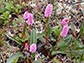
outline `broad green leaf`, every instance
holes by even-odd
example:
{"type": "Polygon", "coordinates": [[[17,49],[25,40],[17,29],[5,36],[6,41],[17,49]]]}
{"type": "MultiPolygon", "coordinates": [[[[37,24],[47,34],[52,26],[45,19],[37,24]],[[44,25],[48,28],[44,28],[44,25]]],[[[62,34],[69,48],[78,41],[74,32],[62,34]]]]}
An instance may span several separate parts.
{"type": "Polygon", "coordinates": [[[82,47],[84,47],[82,41],[78,39],[76,41],[77,46],[81,48],[82,47]]]}
{"type": "Polygon", "coordinates": [[[55,55],[57,52],[56,51],[52,51],[51,55],[55,55]]]}
{"type": "Polygon", "coordinates": [[[19,23],[23,23],[24,22],[24,18],[23,20],[22,16],[18,16],[20,17],[16,18],[16,21],[19,23]]]}
{"type": "Polygon", "coordinates": [[[54,26],[53,30],[56,35],[59,36],[62,28],[62,26],[60,25],[55,27],[54,26]]]}
{"type": "Polygon", "coordinates": [[[16,6],[15,12],[18,13],[21,11],[18,9],[21,9],[21,7],[18,3],[16,6]]]}
{"type": "Polygon", "coordinates": [[[57,47],[59,47],[61,51],[63,51],[69,49],[70,46],[73,40],[73,36],[72,35],[68,35],[68,36],[64,38],[59,42],[57,43],[57,47]]]}
{"type": "Polygon", "coordinates": [[[17,58],[21,57],[24,58],[23,54],[20,52],[18,52],[16,53],[9,58],[7,59],[7,63],[13,63],[13,61],[17,58]]]}
{"type": "Polygon", "coordinates": [[[57,42],[57,46],[60,47],[65,47],[69,45],[72,41],[73,40],[73,36],[72,35],[68,35],[68,36],[62,39],[61,40],[58,44],[57,42]]]}
{"type": "Polygon", "coordinates": [[[60,51],[66,51],[64,50],[68,49],[68,45],[64,42],[63,41],[58,43],[57,44],[57,49],[58,47],[60,51]]]}
{"type": "Polygon", "coordinates": [[[62,47],[66,46],[65,42],[62,41],[62,42],[57,43],[57,47],[62,47]]]}
{"type": "Polygon", "coordinates": [[[66,43],[68,43],[72,41],[74,37],[71,35],[66,36],[68,37],[63,38],[63,41],[66,43]]]}
{"type": "Polygon", "coordinates": [[[3,7],[4,8],[0,8],[0,13],[4,13],[5,12],[5,8],[3,7]]]}
{"type": "Polygon", "coordinates": [[[32,43],[37,43],[37,37],[36,30],[34,28],[31,32],[30,41],[32,43]]]}
{"type": "Polygon", "coordinates": [[[5,18],[3,19],[8,19],[9,17],[9,11],[5,11],[7,12],[4,12],[2,16],[5,18]]]}
{"type": "Polygon", "coordinates": [[[21,41],[20,43],[16,38],[9,35],[10,34],[5,34],[8,38],[16,42],[17,44],[21,45],[21,41]]]}
{"type": "Polygon", "coordinates": [[[5,3],[6,7],[5,7],[8,11],[12,12],[10,11],[14,11],[15,8],[14,3],[13,1],[9,1],[11,2],[7,2],[5,3]]]}

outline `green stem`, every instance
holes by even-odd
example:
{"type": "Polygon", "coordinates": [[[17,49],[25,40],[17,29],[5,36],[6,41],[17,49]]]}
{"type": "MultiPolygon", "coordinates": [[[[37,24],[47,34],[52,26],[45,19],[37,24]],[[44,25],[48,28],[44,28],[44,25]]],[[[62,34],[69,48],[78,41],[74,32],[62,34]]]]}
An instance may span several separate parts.
{"type": "Polygon", "coordinates": [[[46,44],[48,44],[48,19],[47,17],[46,26],[46,44]]]}

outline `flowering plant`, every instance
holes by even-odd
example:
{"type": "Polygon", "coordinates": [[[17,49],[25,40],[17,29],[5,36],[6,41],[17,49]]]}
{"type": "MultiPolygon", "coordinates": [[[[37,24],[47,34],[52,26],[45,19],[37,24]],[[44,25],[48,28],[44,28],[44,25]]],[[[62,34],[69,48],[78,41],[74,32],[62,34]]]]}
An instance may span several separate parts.
{"type": "Polygon", "coordinates": [[[42,0],[44,1],[36,0],[31,0],[33,1],[27,0],[29,1],[23,0],[18,0],[20,1],[12,0],[13,1],[7,0],[0,0],[0,63],[65,63],[69,62],[72,63],[80,63],[84,62],[84,21],[83,23],[84,18],[83,5],[81,4],[82,5],[78,4],[81,3],[82,0],[79,2],[76,2],[72,0],[68,1],[69,0],[42,0]]]}

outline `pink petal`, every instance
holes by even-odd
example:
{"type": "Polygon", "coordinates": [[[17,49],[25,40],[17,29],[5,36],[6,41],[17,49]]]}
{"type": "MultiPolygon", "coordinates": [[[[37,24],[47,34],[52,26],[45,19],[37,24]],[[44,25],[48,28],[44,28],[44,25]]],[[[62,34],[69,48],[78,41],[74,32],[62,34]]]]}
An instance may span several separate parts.
{"type": "Polygon", "coordinates": [[[69,19],[68,18],[64,18],[61,23],[63,27],[64,26],[67,25],[69,23],[69,19]]]}
{"type": "Polygon", "coordinates": [[[28,11],[26,11],[23,15],[23,19],[28,19],[28,11]]]}
{"type": "Polygon", "coordinates": [[[28,18],[27,23],[28,25],[32,25],[34,22],[33,18],[33,14],[32,13],[28,13],[28,17],[27,15],[28,18]]]}
{"type": "Polygon", "coordinates": [[[32,53],[36,52],[37,48],[36,44],[32,44],[30,47],[30,50],[28,50],[32,53]]]}
{"type": "Polygon", "coordinates": [[[45,15],[43,16],[48,17],[51,15],[53,9],[53,5],[52,4],[48,4],[46,8],[44,13],[45,15]]]}
{"type": "Polygon", "coordinates": [[[69,31],[68,25],[64,26],[63,27],[63,28],[60,34],[62,37],[66,37],[68,35],[68,31],[69,31]]]}

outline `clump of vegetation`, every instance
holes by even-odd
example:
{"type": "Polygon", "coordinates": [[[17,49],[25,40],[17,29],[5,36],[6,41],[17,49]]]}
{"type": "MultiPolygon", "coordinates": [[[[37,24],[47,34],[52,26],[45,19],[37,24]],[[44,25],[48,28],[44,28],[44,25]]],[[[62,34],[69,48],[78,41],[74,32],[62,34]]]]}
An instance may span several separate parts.
{"type": "Polygon", "coordinates": [[[1,0],[0,3],[0,62],[3,63],[79,63],[84,62],[84,25],[84,4],[82,0],[77,1],[69,0],[70,1],[66,0],[45,0],[18,0],[20,1],[14,0],[1,0]]]}

